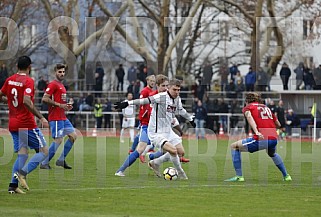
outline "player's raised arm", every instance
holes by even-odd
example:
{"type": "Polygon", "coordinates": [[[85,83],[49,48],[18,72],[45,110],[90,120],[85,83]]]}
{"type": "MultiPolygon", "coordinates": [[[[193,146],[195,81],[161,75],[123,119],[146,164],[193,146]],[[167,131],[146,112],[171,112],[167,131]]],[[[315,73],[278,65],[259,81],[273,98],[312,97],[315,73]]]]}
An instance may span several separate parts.
{"type": "Polygon", "coordinates": [[[118,110],[123,109],[130,105],[143,105],[152,103],[154,101],[153,96],[149,96],[151,97],[137,99],[128,101],[117,102],[114,104],[114,108],[118,110]]]}

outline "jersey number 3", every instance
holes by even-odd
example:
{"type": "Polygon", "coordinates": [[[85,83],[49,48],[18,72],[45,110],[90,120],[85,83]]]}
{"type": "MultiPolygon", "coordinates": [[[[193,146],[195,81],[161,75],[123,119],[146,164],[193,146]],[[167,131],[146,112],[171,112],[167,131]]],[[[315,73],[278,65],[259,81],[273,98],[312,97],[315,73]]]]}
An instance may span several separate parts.
{"type": "Polygon", "coordinates": [[[16,88],[13,88],[11,91],[12,96],[13,94],[13,98],[12,103],[14,107],[17,107],[18,105],[18,92],[16,88]]]}
{"type": "Polygon", "coordinates": [[[273,119],[271,111],[268,107],[258,107],[259,112],[260,110],[260,115],[262,119],[273,119]]]}

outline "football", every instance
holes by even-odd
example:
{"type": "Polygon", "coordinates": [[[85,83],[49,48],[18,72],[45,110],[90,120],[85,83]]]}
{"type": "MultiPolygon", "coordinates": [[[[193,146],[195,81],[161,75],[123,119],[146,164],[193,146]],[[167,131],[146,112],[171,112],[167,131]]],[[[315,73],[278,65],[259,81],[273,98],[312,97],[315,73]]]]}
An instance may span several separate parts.
{"type": "Polygon", "coordinates": [[[164,179],[167,180],[176,180],[178,178],[178,174],[176,169],[172,167],[169,167],[165,169],[163,173],[164,179]]]}

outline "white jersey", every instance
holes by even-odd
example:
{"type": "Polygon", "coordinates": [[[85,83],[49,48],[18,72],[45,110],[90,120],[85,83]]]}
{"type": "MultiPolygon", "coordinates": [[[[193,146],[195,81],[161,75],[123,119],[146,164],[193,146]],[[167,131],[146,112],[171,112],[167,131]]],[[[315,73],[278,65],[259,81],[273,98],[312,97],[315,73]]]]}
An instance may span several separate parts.
{"type": "MultiPolygon", "coordinates": [[[[135,118],[136,112],[136,105],[130,105],[126,107],[127,108],[122,109],[122,113],[125,118],[135,118]]],[[[129,100],[124,100],[127,101],[129,100]]]]}
{"type": "Polygon", "coordinates": [[[174,99],[170,96],[168,92],[163,92],[157,94],[150,97],[149,98],[151,102],[152,106],[152,110],[148,127],[148,134],[161,133],[168,133],[173,130],[172,129],[172,124],[173,120],[175,117],[175,115],[180,115],[187,119],[191,121],[193,118],[193,116],[187,113],[185,109],[183,108],[180,97],[178,97],[174,99]]]}

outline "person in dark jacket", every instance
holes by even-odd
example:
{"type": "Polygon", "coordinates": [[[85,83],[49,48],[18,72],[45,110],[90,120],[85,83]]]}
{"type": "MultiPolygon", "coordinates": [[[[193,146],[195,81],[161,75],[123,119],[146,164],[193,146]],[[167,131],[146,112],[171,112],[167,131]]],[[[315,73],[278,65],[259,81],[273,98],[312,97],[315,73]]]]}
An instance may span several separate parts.
{"type": "Polygon", "coordinates": [[[124,81],[125,72],[122,64],[119,64],[119,68],[116,71],[116,76],[118,80],[117,89],[117,91],[123,91],[123,87],[124,81]]]}
{"type": "Polygon", "coordinates": [[[288,85],[289,79],[291,75],[291,71],[287,64],[288,63],[283,63],[282,67],[280,71],[280,74],[283,85],[283,90],[288,90],[288,85]]]}
{"type": "Polygon", "coordinates": [[[196,126],[195,130],[196,134],[196,139],[204,139],[205,137],[205,131],[204,127],[205,121],[207,118],[207,111],[205,107],[203,105],[201,100],[199,100],[198,99],[197,104],[193,111],[195,114],[195,122],[196,126]],[[199,135],[200,133],[200,137],[199,135]]]}
{"type": "Polygon", "coordinates": [[[246,74],[245,79],[245,85],[246,91],[254,91],[254,86],[256,82],[256,72],[253,71],[251,66],[249,69],[249,72],[246,74]]]}

